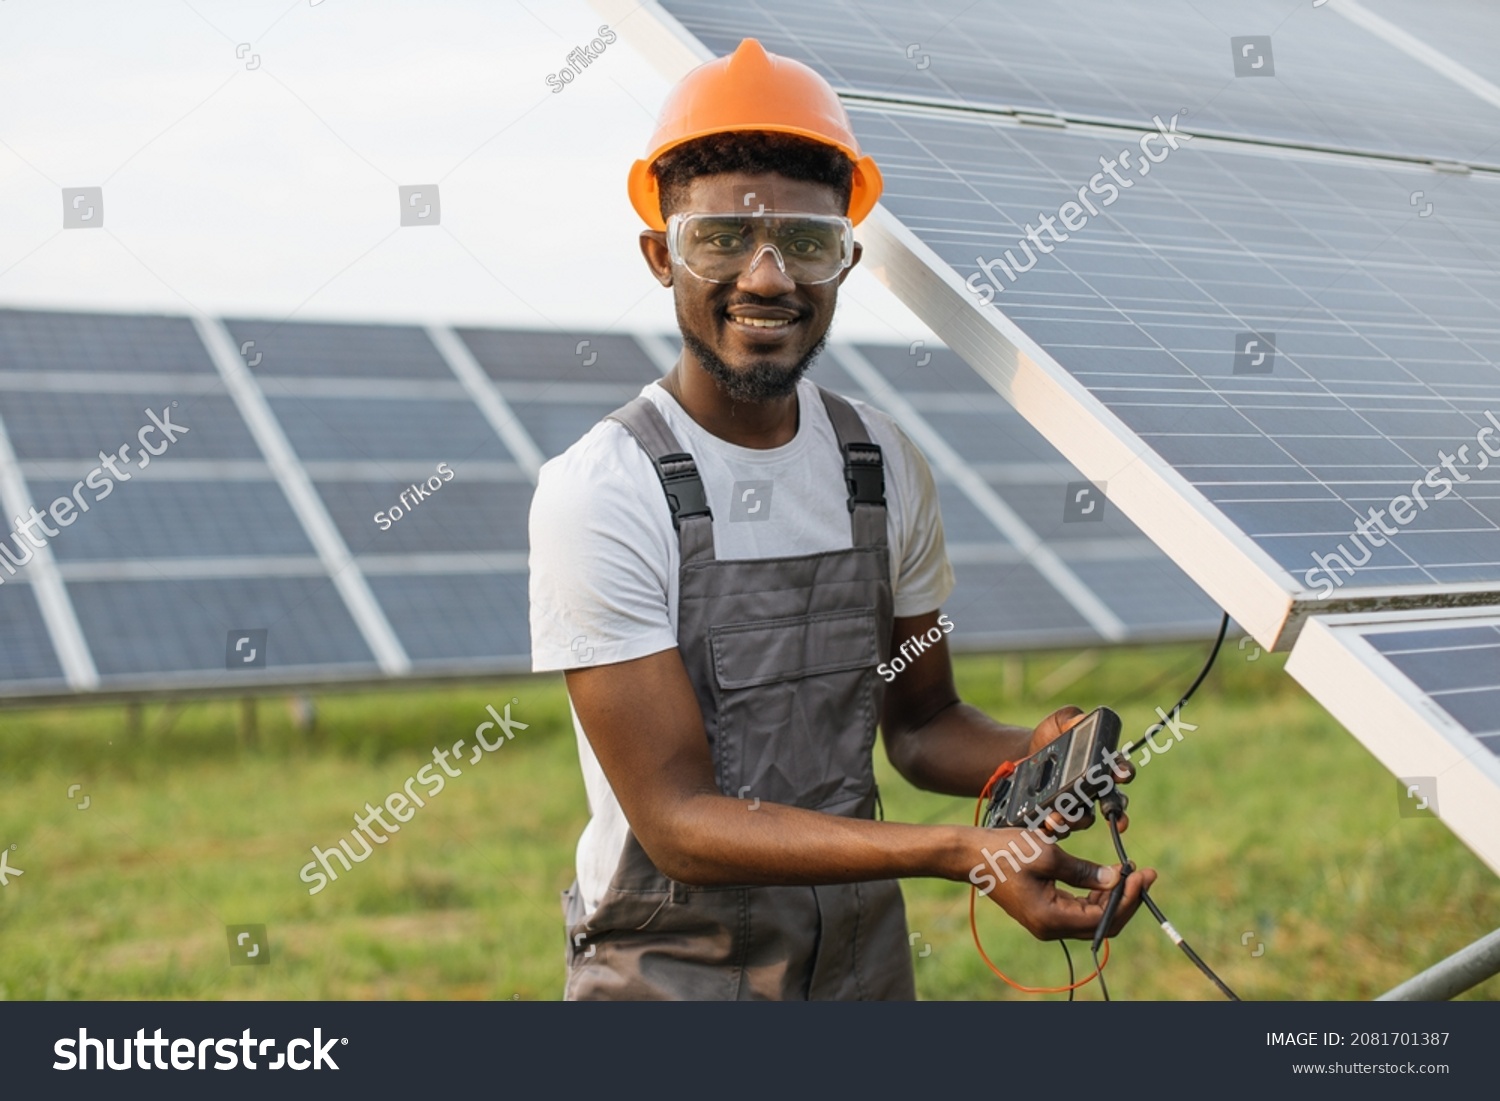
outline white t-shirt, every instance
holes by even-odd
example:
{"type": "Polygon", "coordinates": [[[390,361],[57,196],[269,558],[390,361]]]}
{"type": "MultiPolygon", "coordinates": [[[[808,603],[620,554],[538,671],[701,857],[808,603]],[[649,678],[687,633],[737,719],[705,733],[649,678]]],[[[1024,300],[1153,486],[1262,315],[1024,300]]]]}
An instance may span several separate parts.
{"type": "MultiPolygon", "coordinates": [[[[679,545],[660,481],[648,455],[621,424],[606,419],[541,469],[529,519],[530,617],[533,669],[542,672],[629,661],[677,646],[679,545]]],[[[659,408],[684,450],[695,458],[712,512],[715,556],[726,560],[793,556],[851,548],[852,538],[842,458],[830,420],[814,384],[804,379],[797,389],[800,411],[797,435],[787,444],[773,449],[746,449],[704,431],[660,384],[650,383],[641,392],[659,408]]],[[[852,402],[884,456],[889,540],[895,615],[902,618],[936,611],[953,590],[953,575],[945,550],[937,491],[926,460],[889,417],[856,400],[852,402]]],[[[585,912],[593,911],[616,869],[629,825],[574,712],[573,720],[591,816],[576,848],[577,876],[585,912]]]]}

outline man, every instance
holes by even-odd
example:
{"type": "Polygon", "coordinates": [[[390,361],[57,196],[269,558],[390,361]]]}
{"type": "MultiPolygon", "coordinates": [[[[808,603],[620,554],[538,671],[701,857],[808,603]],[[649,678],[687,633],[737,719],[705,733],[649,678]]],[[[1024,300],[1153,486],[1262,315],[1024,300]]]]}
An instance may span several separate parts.
{"type": "MultiPolygon", "coordinates": [[[[904,907],[896,876],[937,876],[964,882],[1018,832],[878,822],[871,753],[878,719],[891,762],[906,779],[928,790],[976,797],[996,767],[1052,740],[1078,709],[1062,709],[1033,730],[1001,725],[957,700],[945,642],[930,645],[887,686],[876,669],[911,636],[942,638],[938,609],[952,589],[934,483],[924,459],[887,416],[820,390],[802,377],[824,344],[841,283],[861,254],[851,229],[877,202],[881,176],[858,146],[838,97],[813,70],[746,40],[735,53],[697,68],[669,96],[648,156],[631,171],[631,200],[648,225],[639,242],[652,274],[673,292],[684,351],[672,371],[542,469],[530,519],[533,667],[565,670],[592,817],[577,846],[578,879],[566,894],[570,998],[914,998],[904,907]]],[[[1092,936],[1119,871],[1078,860],[1049,843],[1033,863],[998,879],[991,897],[1039,938],[1092,936]],[[1089,891],[1081,898],[1056,888],[1057,880],[1089,891]]],[[[1154,872],[1130,875],[1113,929],[1128,921],[1154,872]]]]}

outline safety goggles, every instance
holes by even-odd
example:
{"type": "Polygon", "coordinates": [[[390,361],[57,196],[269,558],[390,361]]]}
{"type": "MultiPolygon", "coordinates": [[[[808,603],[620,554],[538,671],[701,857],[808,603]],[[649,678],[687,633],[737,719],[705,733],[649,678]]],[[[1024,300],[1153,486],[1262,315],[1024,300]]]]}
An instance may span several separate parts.
{"type": "Polygon", "coordinates": [[[699,279],[715,283],[733,283],[752,270],[769,254],[782,272],[798,284],[820,284],[835,279],[852,264],[854,240],[851,220],[835,215],[768,213],[726,214],[694,213],[670,215],[667,222],[667,242],[672,263],[682,266],[699,279]]]}

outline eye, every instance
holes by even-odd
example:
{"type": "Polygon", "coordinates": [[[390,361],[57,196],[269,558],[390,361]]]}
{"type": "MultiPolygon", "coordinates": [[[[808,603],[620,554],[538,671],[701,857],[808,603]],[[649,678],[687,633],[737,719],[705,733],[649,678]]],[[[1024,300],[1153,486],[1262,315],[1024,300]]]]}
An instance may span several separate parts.
{"type": "Polygon", "coordinates": [[[790,239],[786,244],[785,251],[789,254],[801,257],[811,257],[818,256],[827,249],[828,243],[822,238],[804,235],[790,239]]]}
{"type": "Polygon", "coordinates": [[[739,250],[743,247],[744,241],[739,235],[728,231],[712,233],[700,239],[701,246],[712,250],[727,252],[739,250]]]}

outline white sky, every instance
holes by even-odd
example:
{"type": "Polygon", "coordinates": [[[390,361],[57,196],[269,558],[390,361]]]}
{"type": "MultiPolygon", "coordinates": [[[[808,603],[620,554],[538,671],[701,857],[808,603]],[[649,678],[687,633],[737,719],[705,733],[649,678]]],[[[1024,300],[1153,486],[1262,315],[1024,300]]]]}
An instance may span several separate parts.
{"type": "MultiPolygon", "coordinates": [[[[667,85],[623,37],[559,94],[545,80],[605,21],[579,0],[0,0],[0,305],[329,319],[430,320],[518,327],[674,330],[670,294],[651,279],[635,245],[641,225],[625,197],[625,172],[643,150],[667,85]],[[440,184],[441,226],[398,229],[398,184],[440,184]],[[103,186],[104,230],[62,230],[62,187],[103,186]]],[[[932,334],[870,275],[857,270],[845,285],[834,330],[841,337],[903,342],[932,334]]]]}

